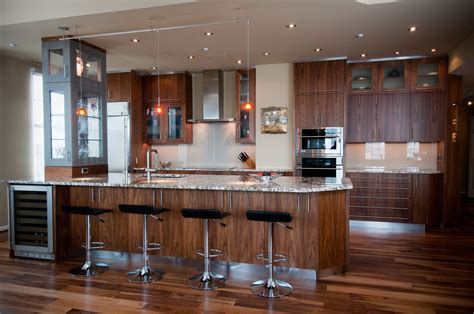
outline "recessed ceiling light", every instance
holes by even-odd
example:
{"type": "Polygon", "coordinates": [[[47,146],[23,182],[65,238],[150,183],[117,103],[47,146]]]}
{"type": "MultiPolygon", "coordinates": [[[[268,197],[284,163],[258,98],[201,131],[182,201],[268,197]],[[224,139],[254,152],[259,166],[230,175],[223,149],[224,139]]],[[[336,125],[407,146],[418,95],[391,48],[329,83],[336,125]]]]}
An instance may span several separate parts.
{"type": "Polygon", "coordinates": [[[158,67],[154,66],[150,68],[153,70],[158,70],[158,67]]]}
{"type": "Polygon", "coordinates": [[[364,54],[363,52],[360,56],[363,58],[367,57],[366,56],[365,52],[364,54]]]}
{"type": "Polygon", "coordinates": [[[364,37],[364,33],[357,33],[356,36],[356,38],[360,38],[364,37]]]}
{"type": "Polygon", "coordinates": [[[209,48],[208,47],[204,47],[201,49],[205,52],[209,51],[209,48]]]}
{"type": "Polygon", "coordinates": [[[415,26],[411,26],[411,28],[410,26],[408,30],[411,32],[415,32],[417,29],[417,27],[415,26]]]}
{"type": "Polygon", "coordinates": [[[207,36],[211,36],[215,33],[211,32],[205,32],[204,35],[207,36]]]}
{"type": "Polygon", "coordinates": [[[474,103],[472,101],[468,101],[467,105],[470,106],[474,103]]]}
{"type": "Polygon", "coordinates": [[[268,56],[271,54],[268,52],[264,52],[263,54],[264,56],[268,56]]]}
{"type": "Polygon", "coordinates": [[[322,48],[317,48],[313,50],[316,52],[321,52],[322,50],[322,48]]]}
{"type": "Polygon", "coordinates": [[[242,60],[237,60],[236,63],[238,64],[242,64],[242,60]]]}
{"type": "Polygon", "coordinates": [[[131,41],[134,43],[138,43],[140,40],[137,38],[133,38],[131,41]]]}
{"type": "Polygon", "coordinates": [[[17,44],[15,43],[9,43],[8,46],[12,48],[17,46],[17,44]]]}
{"type": "Polygon", "coordinates": [[[190,55],[186,58],[190,59],[194,59],[195,57],[196,56],[190,55]]]}
{"type": "Polygon", "coordinates": [[[86,67],[90,68],[92,65],[90,63],[86,63],[86,67]]]}
{"type": "Polygon", "coordinates": [[[286,27],[292,29],[296,27],[296,24],[292,23],[287,25],[286,26],[286,27]]]}
{"type": "Polygon", "coordinates": [[[433,53],[437,51],[437,49],[435,48],[431,48],[430,51],[431,52],[433,53]]]}
{"type": "Polygon", "coordinates": [[[399,55],[402,53],[399,51],[395,51],[394,53],[395,55],[399,55]]]}

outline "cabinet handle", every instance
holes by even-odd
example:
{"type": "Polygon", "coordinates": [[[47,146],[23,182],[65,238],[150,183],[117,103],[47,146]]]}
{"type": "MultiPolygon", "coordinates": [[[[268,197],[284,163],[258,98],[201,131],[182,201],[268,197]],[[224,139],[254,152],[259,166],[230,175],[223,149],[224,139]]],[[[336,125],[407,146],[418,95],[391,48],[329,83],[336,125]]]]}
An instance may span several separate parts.
{"type": "Polygon", "coordinates": [[[371,130],[374,132],[372,132],[373,134],[373,138],[375,141],[376,135],[376,130],[375,129],[371,130]]]}
{"type": "Polygon", "coordinates": [[[111,99],[111,92],[109,89],[107,92],[107,98],[110,99],[111,99]]]}
{"type": "Polygon", "coordinates": [[[412,126],[411,131],[411,139],[415,138],[414,137],[414,130],[412,126]]]}
{"type": "Polygon", "coordinates": [[[323,118],[321,113],[320,115],[320,124],[321,126],[323,122],[323,118]]]}
{"type": "Polygon", "coordinates": [[[308,192],[307,199],[307,211],[309,214],[310,210],[310,195],[308,192]]]}
{"type": "Polygon", "coordinates": [[[98,188],[98,201],[100,204],[101,200],[101,190],[102,189],[98,188]]]}
{"type": "Polygon", "coordinates": [[[228,195],[229,207],[227,208],[232,209],[232,192],[230,192],[232,191],[228,192],[228,195]]]}
{"type": "Polygon", "coordinates": [[[297,212],[301,211],[300,210],[300,196],[298,193],[297,198],[297,212]]]}
{"type": "Polygon", "coordinates": [[[163,207],[163,190],[160,190],[160,207],[163,207]]]}
{"type": "Polygon", "coordinates": [[[94,194],[95,190],[96,189],[92,188],[91,195],[91,202],[94,203],[95,201],[95,192],[94,194]]]}
{"type": "Polygon", "coordinates": [[[63,73],[64,77],[67,77],[67,67],[64,63],[63,69],[63,73]]]}
{"type": "Polygon", "coordinates": [[[152,203],[155,207],[156,205],[156,192],[157,191],[153,190],[153,194],[152,197],[153,195],[152,201],[152,203]]]}

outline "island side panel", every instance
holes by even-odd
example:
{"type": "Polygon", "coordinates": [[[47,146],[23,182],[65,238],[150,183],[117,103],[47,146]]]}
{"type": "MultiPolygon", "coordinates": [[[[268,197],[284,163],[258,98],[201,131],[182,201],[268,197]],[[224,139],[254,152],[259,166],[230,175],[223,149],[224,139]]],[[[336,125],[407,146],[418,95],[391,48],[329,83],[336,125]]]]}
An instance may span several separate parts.
{"type": "Polygon", "coordinates": [[[346,267],[348,231],[348,211],[346,201],[346,191],[334,191],[332,192],[319,193],[318,223],[319,245],[319,261],[318,270],[328,270],[328,273],[335,273],[343,271],[346,267]]]}

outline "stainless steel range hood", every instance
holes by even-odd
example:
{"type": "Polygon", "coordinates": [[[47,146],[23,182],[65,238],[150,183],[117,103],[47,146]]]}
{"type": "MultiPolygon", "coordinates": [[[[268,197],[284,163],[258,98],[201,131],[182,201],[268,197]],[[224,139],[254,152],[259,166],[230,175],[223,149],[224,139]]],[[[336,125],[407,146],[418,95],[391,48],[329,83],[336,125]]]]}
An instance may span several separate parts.
{"type": "MultiPolygon", "coordinates": [[[[233,109],[235,102],[229,101],[229,96],[235,95],[235,81],[224,83],[224,73],[220,70],[205,70],[200,74],[193,74],[193,118],[186,121],[190,123],[204,123],[227,122],[231,122],[235,121],[233,109]],[[229,87],[234,86],[234,92],[225,87],[225,85],[229,87]]],[[[228,73],[227,78],[233,78],[235,77],[234,73],[228,73]]]]}

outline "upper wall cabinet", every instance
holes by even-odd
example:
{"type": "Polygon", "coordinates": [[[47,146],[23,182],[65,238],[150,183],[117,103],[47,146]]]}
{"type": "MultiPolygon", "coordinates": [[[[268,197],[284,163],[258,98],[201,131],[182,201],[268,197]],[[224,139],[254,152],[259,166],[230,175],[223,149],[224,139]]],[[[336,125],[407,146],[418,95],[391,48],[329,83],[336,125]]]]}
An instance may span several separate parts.
{"type": "Polygon", "coordinates": [[[417,59],[412,61],[411,64],[412,71],[411,72],[411,91],[434,91],[445,90],[446,86],[447,76],[447,58],[425,58],[423,59],[417,59]]]}
{"type": "Polygon", "coordinates": [[[295,93],[314,93],[337,92],[344,93],[344,82],[345,76],[346,60],[335,60],[333,61],[310,62],[296,63],[294,65],[294,75],[295,93]]]}
{"type": "Polygon", "coordinates": [[[72,40],[48,41],[43,43],[43,69],[44,77],[43,88],[45,139],[45,166],[62,166],[69,167],[78,166],[101,165],[107,164],[106,112],[105,108],[106,98],[106,76],[105,72],[106,56],[103,50],[85,43],[72,40]]]}
{"type": "Polygon", "coordinates": [[[372,63],[353,63],[348,65],[347,84],[347,90],[349,94],[370,93],[374,93],[377,89],[377,63],[370,62],[372,63]]]}
{"type": "Polygon", "coordinates": [[[403,61],[390,61],[388,62],[382,62],[378,63],[378,92],[384,93],[387,92],[410,92],[410,63],[403,61]]]}
{"type": "Polygon", "coordinates": [[[241,71],[241,70],[236,71],[236,76],[235,80],[236,86],[236,142],[244,144],[255,144],[256,111],[256,105],[255,101],[256,97],[256,69],[251,69],[247,74],[246,70],[241,71]],[[245,108],[241,107],[248,101],[254,105],[253,108],[245,108]]]}
{"type": "Polygon", "coordinates": [[[186,122],[192,117],[192,79],[190,73],[178,73],[180,74],[161,75],[158,81],[158,76],[142,76],[142,94],[144,105],[143,112],[145,124],[144,135],[145,142],[149,144],[175,144],[192,143],[192,124],[186,122]],[[158,95],[160,96],[158,102],[158,95]]]}
{"type": "Polygon", "coordinates": [[[410,122],[411,128],[410,141],[427,142],[435,142],[443,140],[445,136],[446,106],[447,101],[445,92],[419,92],[411,94],[411,107],[410,122]]]}
{"type": "Polygon", "coordinates": [[[127,72],[125,73],[111,73],[107,74],[107,100],[111,102],[123,101],[130,102],[131,100],[131,72],[127,72]]]}

